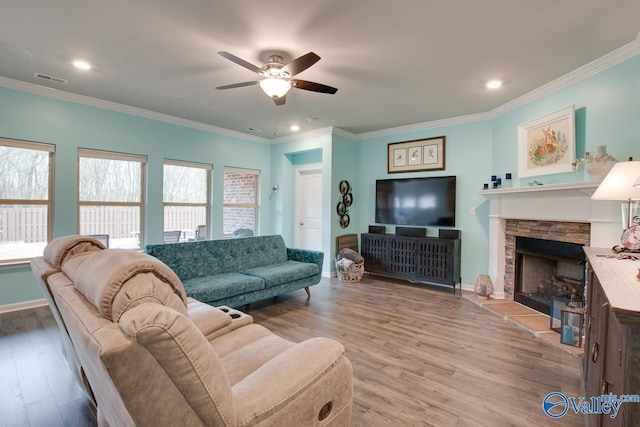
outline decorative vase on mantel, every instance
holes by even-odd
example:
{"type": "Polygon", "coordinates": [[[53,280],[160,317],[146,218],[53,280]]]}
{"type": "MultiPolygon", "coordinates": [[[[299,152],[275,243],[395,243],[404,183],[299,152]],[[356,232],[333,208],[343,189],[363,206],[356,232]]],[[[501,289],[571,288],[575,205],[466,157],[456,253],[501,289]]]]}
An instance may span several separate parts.
{"type": "Polygon", "coordinates": [[[597,147],[597,151],[595,155],[589,152],[585,153],[585,158],[584,162],[585,170],[591,179],[596,181],[603,180],[617,161],[617,160],[606,152],[606,145],[601,145],[597,147]]]}

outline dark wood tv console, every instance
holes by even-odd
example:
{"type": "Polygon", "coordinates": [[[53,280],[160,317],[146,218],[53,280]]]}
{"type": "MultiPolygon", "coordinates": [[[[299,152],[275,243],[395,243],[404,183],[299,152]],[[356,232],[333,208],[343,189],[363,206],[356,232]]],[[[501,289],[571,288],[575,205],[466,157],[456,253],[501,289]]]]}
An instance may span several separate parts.
{"type": "Polygon", "coordinates": [[[421,283],[452,286],[454,294],[457,283],[461,283],[460,269],[461,247],[460,239],[455,239],[432,237],[422,237],[400,236],[392,234],[376,234],[362,233],[361,238],[361,253],[365,261],[364,265],[365,271],[369,273],[421,283]]]}

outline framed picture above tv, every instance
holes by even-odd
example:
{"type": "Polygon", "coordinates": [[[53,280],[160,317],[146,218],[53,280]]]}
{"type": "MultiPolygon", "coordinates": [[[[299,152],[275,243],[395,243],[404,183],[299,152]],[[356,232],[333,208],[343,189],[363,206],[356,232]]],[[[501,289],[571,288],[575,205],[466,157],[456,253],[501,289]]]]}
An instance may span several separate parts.
{"type": "Polygon", "coordinates": [[[434,170],[445,170],[445,136],[438,137],[402,142],[388,144],[388,173],[393,173],[434,170]]]}

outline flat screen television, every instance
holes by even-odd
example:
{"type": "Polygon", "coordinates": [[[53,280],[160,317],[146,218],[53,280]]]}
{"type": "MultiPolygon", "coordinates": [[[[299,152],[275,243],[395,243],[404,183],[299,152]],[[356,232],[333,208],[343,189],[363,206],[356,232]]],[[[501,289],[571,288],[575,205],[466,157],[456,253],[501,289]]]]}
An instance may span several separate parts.
{"type": "Polygon", "coordinates": [[[456,187],[456,176],[447,176],[443,177],[426,177],[416,178],[376,180],[375,222],[383,224],[430,226],[455,227],[456,187]]]}

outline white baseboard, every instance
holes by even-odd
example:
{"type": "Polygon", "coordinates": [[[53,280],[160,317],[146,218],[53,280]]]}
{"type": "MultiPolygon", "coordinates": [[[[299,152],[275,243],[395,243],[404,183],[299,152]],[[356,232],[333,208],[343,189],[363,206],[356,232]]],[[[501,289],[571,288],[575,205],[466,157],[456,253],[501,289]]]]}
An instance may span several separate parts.
{"type": "Polygon", "coordinates": [[[37,299],[39,300],[34,300],[17,303],[4,305],[0,305],[0,313],[6,313],[28,309],[44,306],[48,304],[47,299],[37,299]]]}

